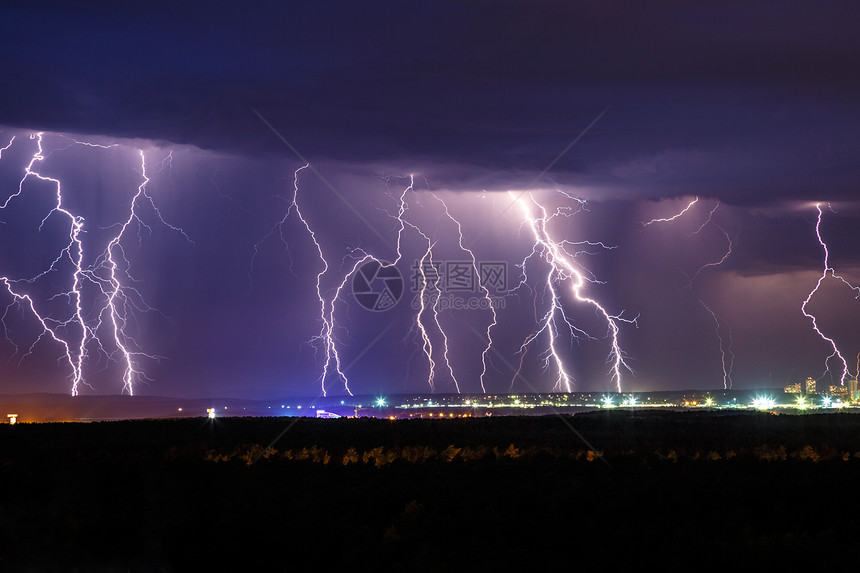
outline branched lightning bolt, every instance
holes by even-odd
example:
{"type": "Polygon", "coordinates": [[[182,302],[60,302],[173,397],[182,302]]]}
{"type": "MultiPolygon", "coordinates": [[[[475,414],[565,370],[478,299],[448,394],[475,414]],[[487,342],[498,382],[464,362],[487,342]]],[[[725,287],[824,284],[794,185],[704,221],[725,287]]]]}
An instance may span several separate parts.
{"type": "MultiPolygon", "coordinates": [[[[728,233],[718,225],[714,225],[721,231],[725,237],[727,242],[727,248],[725,252],[718,261],[707,263],[701,266],[692,277],[688,277],[688,284],[686,287],[691,293],[696,300],[705,310],[714,322],[715,332],[718,340],[721,357],[721,364],[723,375],[724,389],[729,389],[733,386],[732,375],[734,360],[734,355],[732,350],[733,342],[730,329],[728,333],[728,344],[722,334],[722,322],[714,310],[708,305],[697,295],[693,292],[693,284],[701,273],[707,268],[721,265],[732,254],[733,242],[728,233]]],[[[703,225],[697,233],[705,226],[703,225]]],[[[709,215],[708,222],[711,220],[709,215]]]]}
{"type": "MultiPolygon", "coordinates": [[[[387,262],[361,248],[352,249],[349,256],[353,260],[332,290],[323,291],[323,281],[332,269],[311,226],[299,208],[298,196],[299,192],[298,177],[307,164],[295,171],[292,198],[284,215],[254,247],[254,259],[263,242],[277,235],[287,248],[284,229],[293,211],[315,245],[321,264],[316,283],[316,291],[319,308],[320,331],[308,341],[324,356],[319,381],[323,395],[329,390],[331,379],[335,379],[352,395],[341,361],[336,338],[338,303],[346,303],[342,296],[350,281],[366,263],[373,261],[382,267],[397,265],[404,257],[403,240],[407,233],[415,233],[425,245],[415,265],[418,296],[414,327],[420,341],[416,351],[422,353],[428,364],[428,386],[435,391],[441,368],[451,379],[454,389],[460,393],[461,387],[449,354],[450,339],[440,317],[440,278],[434,258],[436,240],[409,216],[415,177],[410,175],[408,184],[396,195],[396,208],[385,213],[397,224],[394,258],[387,262]]],[[[523,356],[536,338],[546,332],[549,338],[549,349],[542,355],[545,368],[553,361],[558,373],[556,389],[572,391],[572,380],[567,372],[558,347],[558,330],[562,323],[567,326],[573,339],[592,336],[574,324],[564,308],[562,288],[567,284],[574,299],[590,306],[606,321],[611,347],[609,359],[613,384],[620,390],[622,369],[629,369],[619,344],[619,322],[635,324],[637,320],[611,314],[594,299],[585,295],[586,283],[598,283],[596,279],[574,261],[579,255],[591,253],[594,248],[612,249],[600,242],[557,240],[552,237],[547,226],[556,217],[568,217],[584,209],[586,203],[563,192],[564,197],[577,203],[573,206],[560,207],[550,214],[532,195],[520,201],[524,217],[523,225],[530,229],[534,237],[533,249],[523,262],[523,284],[529,288],[525,266],[531,257],[539,257],[549,265],[545,288],[552,300],[549,309],[540,320],[540,326],[522,345],[523,356]]],[[[476,255],[466,244],[462,226],[443,199],[435,194],[429,194],[444,208],[444,215],[457,229],[457,247],[469,256],[471,266],[490,314],[486,332],[488,341],[481,352],[482,372],[480,379],[481,388],[485,392],[493,330],[498,323],[498,317],[489,291],[480,272],[476,255]]],[[[391,178],[382,178],[389,184],[391,178]]]]}
{"type": "MultiPolygon", "coordinates": [[[[420,289],[418,293],[419,307],[416,313],[415,324],[421,339],[421,349],[428,361],[428,386],[435,391],[436,361],[433,356],[434,348],[428,325],[423,318],[426,313],[430,313],[432,322],[441,337],[441,357],[456,392],[460,393],[460,385],[451,363],[449,351],[449,338],[440,321],[440,313],[439,309],[441,290],[439,286],[440,277],[433,261],[433,249],[436,243],[416,224],[405,219],[409,208],[407,201],[409,193],[414,190],[414,175],[409,175],[409,185],[404,188],[399,197],[397,215],[388,214],[399,223],[396,247],[396,258],[390,265],[397,264],[402,258],[401,242],[404,232],[407,227],[413,230],[420,236],[427,246],[417,265],[420,276],[420,289]],[[429,269],[433,270],[432,276],[428,278],[427,273],[429,269]]],[[[456,222],[448,213],[449,218],[456,222]]],[[[447,206],[441,202],[447,211],[447,206]]]]}
{"type": "Polygon", "coordinates": [[[801,305],[801,313],[810,320],[814,331],[834,350],[825,361],[825,370],[821,377],[830,372],[829,362],[836,357],[842,364],[842,373],[840,377],[840,384],[844,385],[844,381],[848,376],[848,365],[846,360],[839,350],[835,341],[820,330],[815,316],[807,311],[808,305],[828,275],[840,281],[856,292],[855,298],[860,297],[860,287],[855,287],[841,276],[836,274],[834,268],[830,266],[829,257],[829,250],[821,235],[820,229],[823,213],[820,202],[816,206],[818,213],[815,229],[817,239],[824,252],[823,268],[822,273],[815,285],[801,305]]]}
{"type": "MultiPolygon", "coordinates": [[[[144,199],[148,203],[160,222],[190,240],[181,229],[167,223],[146,190],[147,178],[144,152],[139,150],[142,182],[132,200],[128,216],[100,256],[87,265],[82,237],[85,219],[65,208],[61,180],[38,173],[36,166],[45,160],[42,133],[35,133],[29,138],[36,141],[37,149],[24,171],[16,192],[10,195],[0,207],[5,209],[24,192],[25,183],[32,178],[54,186],[56,202],[42,220],[39,230],[54,213],[69,221],[68,242],[46,270],[29,279],[14,279],[4,276],[0,278],[12,300],[2,316],[7,339],[11,342],[5,320],[14,304],[27,308],[41,326],[42,331],[21,359],[31,354],[40,340],[48,336],[63,347],[63,360],[70,366],[71,394],[77,396],[84,381],[85,363],[93,346],[111,360],[122,362],[124,366],[122,391],[133,394],[136,381],[148,378],[137,363],[141,358],[156,359],[158,357],[136,350],[140,346],[128,330],[134,312],[155,310],[146,303],[138,290],[125,283],[133,280],[129,271],[130,265],[122,245],[127,229],[135,222],[138,227],[138,241],[142,229],[152,230],[141,218],[137,210],[144,199]],[[52,299],[61,297],[68,300],[72,310],[66,318],[56,318],[40,312],[33,297],[21,290],[21,284],[32,284],[49,273],[58,272],[63,261],[72,263],[71,285],[68,291],[53,295],[52,299]],[[101,337],[106,329],[110,334],[114,350],[107,350],[101,337]],[[91,300],[87,297],[88,287],[93,287],[98,295],[91,300]]],[[[117,146],[88,143],[69,138],[76,145],[105,149],[117,146]]]]}
{"type": "Polygon", "coordinates": [[[343,382],[346,390],[352,396],[347,380],[341,369],[340,358],[334,338],[334,298],[329,302],[323,293],[322,284],[323,278],[329,269],[329,264],[324,254],[315,232],[300,209],[298,200],[299,186],[299,174],[310,166],[307,163],[294,171],[292,197],[283,216],[260,241],[255,244],[252,259],[252,268],[257,255],[262,244],[271,237],[277,235],[289,254],[289,246],[284,234],[290,215],[294,213],[312,241],[316,249],[322,268],[316,275],[315,290],[319,306],[320,333],[311,338],[309,342],[324,353],[323,369],[319,379],[323,395],[326,395],[326,381],[329,375],[329,370],[333,367],[336,374],[343,382]]]}
{"type": "Polygon", "coordinates": [[[456,225],[458,234],[458,244],[459,248],[471,257],[472,271],[477,278],[479,286],[484,298],[488,301],[487,307],[491,313],[491,320],[487,327],[486,336],[488,342],[481,355],[482,365],[482,372],[480,377],[480,381],[482,392],[486,393],[486,384],[485,379],[487,374],[488,364],[488,353],[493,346],[492,329],[498,322],[498,318],[489,290],[485,284],[478,267],[476,256],[473,251],[464,245],[464,238],[461,223],[451,214],[447,204],[435,194],[434,196],[443,206],[447,217],[456,225]]]}
{"type": "Polygon", "coordinates": [[[714,226],[723,234],[727,242],[727,248],[726,250],[719,260],[707,263],[701,266],[693,275],[689,280],[687,288],[691,288],[693,283],[695,282],[698,277],[705,269],[722,265],[729,257],[732,253],[733,247],[733,241],[727,232],[720,226],[715,224],[714,226]]]}
{"type": "MultiPolygon", "coordinates": [[[[22,360],[32,353],[37,343],[45,336],[49,336],[63,346],[65,358],[71,369],[72,394],[76,395],[83,378],[83,365],[88,337],[90,333],[82,316],[81,297],[81,284],[83,249],[80,235],[83,227],[83,219],[73,215],[63,207],[61,185],[59,180],[41,175],[35,169],[35,165],[45,160],[42,149],[43,135],[39,133],[30,136],[37,141],[37,149],[26,168],[24,175],[19,182],[17,191],[8,197],[0,209],[6,209],[12,201],[23,194],[25,182],[31,178],[50,183],[56,188],[56,204],[43,219],[40,225],[40,229],[54,211],[69,220],[69,243],[63,248],[47,270],[30,279],[14,280],[7,277],[1,277],[8,293],[12,296],[14,303],[25,303],[42,327],[42,332],[31,345],[27,353],[22,356],[22,360]],[[70,317],[62,320],[40,314],[32,297],[15,289],[20,282],[32,283],[55,269],[64,258],[70,260],[75,268],[71,290],[65,294],[74,308],[70,317]],[[79,333],[80,341],[76,349],[72,340],[63,337],[60,333],[71,329],[73,324],[79,333]]],[[[7,308],[3,318],[7,316],[10,307],[7,308]]]]}
{"type": "MultiPolygon", "coordinates": [[[[294,183],[292,199],[289,201],[287,209],[281,219],[273,225],[269,232],[254,245],[249,272],[249,282],[251,281],[253,269],[260,249],[264,243],[272,237],[277,235],[281,242],[290,260],[289,269],[292,273],[292,258],[290,252],[289,244],[285,236],[285,229],[290,215],[294,212],[316,246],[320,258],[324,268],[321,274],[324,274],[328,267],[327,263],[323,255],[319,244],[313,231],[304,217],[297,203],[299,173],[310,166],[308,163],[294,171],[294,183]]],[[[318,287],[320,277],[318,275],[318,287]]]]}
{"type": "MultiPolygon", "coordinates": [[[[351,256],[355,260],[329,297],[324,291],[323,282],[331,266],[327,260],[316,234],[301,209],[299,203],[299,174],[311,165],[307,163],[294,172],[292,197],[283,216],[260,241],[255,244],[251,265],[252,269],[259,250],[263,243],[272,237],[277,236],[289,253],[289,246],[285,236],[285,228],[293,212],[313,243],[321,264],[321,270],[316,274],[315,291],[318,303],[320,330],[308,342],[323,355],[321,372],[318,381],[323,396],[327,395],[330,376],[341,382],[347,394],[352,395],[348,379],[343,369],[335,333],[337,325],[336,320],[336,305],[349,281],[363,264],[370,261],[375,261],[382,265],[386,264],[360,248],[354,249],[351,256]]],[[[406,209],[405,198],[408,188],[401,195],[398,218],[401,222],[396,245],[397,255],[394,264],[401,259],[401,238],[407,223],[402,219],[406,209]]]]}
{"type": "MultiPolygon", "coordinates": [[[[723,376],[724,389],[729,389],[733,386],[732,375],[734,360],[734,355],[732,350],[733,342],[730,328],[728,332],[728,342],[723,336],[722,330],[724,322],[719,317],[716,312],[695,293],[693,287],[695,282],[702,272],[709,268],[722,265],[731,255],[734,247],[732,239],[726,230],[713,222],[713,217],[719,206],[718,200],[702,224],[691,235],[698,235],[707,225],[712,224],[722,233],[726,240],[727,244],[726,250],[719,260],[710,262],[700,266],[691,277],[682,271],[688,281],[685,288],[690,291],[693,297],[709,315],[714,322],[715,334],[718,340],[723,376]]],[[[642,225],[647,225],[658,222],[670,222],[676,220],[690,210],[699,200],[698,196],[688,203],[686,207],[678,213],[668,218],[653,219],[642,225]]]]}
{"type": "MultiPolygon", "coordinates": [[[[439,319],[439,309],[441,290],[439,287],[439,282],[442,278],[436,272],[432,283],[430,287],[435,293],[431,308],[433,322],[442,337],[442,357],[449,375],[453,382],[455,391],[460,394],[460,386],[451,364],[449,352],[449,338],[439,319]]],[[[433,260],[432,249],[435,244],[435,242],[429,246],[425,254],[429,259],[431,266],[433,265],[433,260]]],[[[423,268],[422,269],[422,279],[425,284],[427,283],[423,268]]],[[[425,293],[423,288],[420,294],[423,298],[425,293]]],[[[431,390],[435,387],[431,382],[431,390]]],[[[427,349],[432,352],[432,348],[427,349]]]]}
{"type": "MultiPolygon", "coordinates": [[[[571,209],[559,209],[549,216],[546,208],[538,202],[532,194],[519,195],[509,192],[510,196],[521,209],[525,224],[531,231],[535,240],[532,250],[521,263],[523,278],[517,288],[527,283],[526,264],[531,257],[538,255],[550,266],[544,284],[545,291],[549,296],[549,307],[539,320],[536,330],[527,336],[519,350],[522,358],[535,339],[546,332],[548,339],[547,350],[541,355],[545,369],[553,362],[557,375],[554,391],[572,392],[572,378],[568,373],[558,347],[559,325],[564,322],[573,340],[582,336],[594,338],[575,325],[565,312],[560,285],[568,284],[575,300],[590,306],[607,322],[610,351],[607,361],[610,365],[611,379],[617,390],[621,391],[622,369],[632,370],[626,362],[619,344],[619,321],[635,325],[637,319],[626,319],[619,315],[610,314],[600,303],[585,294],[586,283],[598,282],[574,262],[574,256],[566,249],[571,245],[585,244],[553,239],[548,226],[549,221],[556,216],[570,216],[571,209]]],[[[595,247],[601,243],[589,243],[595,247]]]]}
{"type": "Polygon", "coordinates": [[[114,343],[124,365],[123,382],[123,390],[132,396],[137,380],[150,380],[138,364],[141,359],[158,360],[156,356],[134,349],[139,348],[139,344],[128,332],[127,326],[134,312],[156,310],[146,303],[138,290],[124,283],[134,281],[129,271],[130,265],[125,253],[122,242],[128,228],[134,224],[138,225],[138,241],[142,229],[152,230],[139,216],[138,211],[141,202],[146,201],[162,224],[179,233],[188,241],[194,244],[183,230],[167,223],[151,197],[146,193],[146,187],[150,180],[147,174],[145,153],[139,149],[141,181],[132,200],[126,220],[120,224],[118,233],[112,238],[94,266],[83,272],[87,278],[99,287],[105,301],[98,315],[98,322],[92,331],[97,333],[106,321],[114,343]]]}

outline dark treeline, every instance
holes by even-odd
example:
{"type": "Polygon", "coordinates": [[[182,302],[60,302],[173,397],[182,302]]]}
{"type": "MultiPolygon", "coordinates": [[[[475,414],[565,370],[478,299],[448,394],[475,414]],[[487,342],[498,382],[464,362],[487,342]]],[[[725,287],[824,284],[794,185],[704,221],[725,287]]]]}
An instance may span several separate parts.
{"type": "Polygon", "coordinates": [[[535,565],[569,567],[657,564],[667,567],[726,567],[740,562],[772,568],[783,565],[823,568],[860,562],[855,543],[859,522],[852,505],[860,479],[860,415],[840,414],[790,416],[646,411],[606,411],[568,417],[515,417],[433,420],[235,418],[0,426],[0,571],[181,571],[241,564],[242,570],[286,570],[298,565],[444,571],[533,569],[535,565]]]}

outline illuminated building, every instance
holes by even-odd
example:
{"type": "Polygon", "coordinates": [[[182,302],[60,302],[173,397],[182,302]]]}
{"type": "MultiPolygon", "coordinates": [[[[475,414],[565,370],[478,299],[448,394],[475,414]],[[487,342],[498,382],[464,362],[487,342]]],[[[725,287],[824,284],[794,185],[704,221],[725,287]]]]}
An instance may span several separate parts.
{"type": "Polygon", "coordinates": [[[805,394],[817,394],[816,387],[816,380],[811,377],[807,377],[805,385],[805,394]]]}
{"type": "Polygon", "coordinates": [[[839,385],[829,385],[828,392],[831,396],[840,398],[846,401],[849,397],[849,389],[847,386],[839,385]]]}
{"type": "Polygon", "coordinates": [[[6,415],[9,419],[10,426],[16,424],[18,415],[17,413],[11,413],[6,415]]]}
{"type": "Polygon", "coordinates": [[[802,394],[802,385],[799,381],[788,385],[784,387],[784,392],[790,394],[802,394]]]}

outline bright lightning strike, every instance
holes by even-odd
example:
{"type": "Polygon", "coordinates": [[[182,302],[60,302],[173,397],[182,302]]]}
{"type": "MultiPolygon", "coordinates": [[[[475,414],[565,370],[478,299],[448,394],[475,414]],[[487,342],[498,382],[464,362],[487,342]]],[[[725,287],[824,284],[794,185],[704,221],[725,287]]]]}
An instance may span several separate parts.
{"type": "Polygon", "coordinates": [[[538,254],[549,267],[544,283],[544,288],[549,297],[549,307],[538,321],[538,328],[524,340],[519,350],[522,358],[531,344],[544,333],[548,339],[547,348],[542,354],[543,367],[547,369],[552,361],[557,375],[554,391],[572,392],[572,378],[569,374],[558,346],[561,325],[565,325],[573,340],[582,336],[593,338],[574,324],[563,307],[561,285],[567,285],[574,299],[591,306],[607,325],[610,350],[607,361],[610,366],[611,379],[617,390],[621,392],[622,370],[633,371],[626,362],[619,341],[619,321],[636,325],[636,319],[626,319],[619,315],[610,314],[600,303],[585,294],[586,284],[597,282],[574,262],[574,256],[567,250],[568,244],[581,244],[554,239],[547,224],[556,216],[570,216],[570,208],[559,209],[549,215],[545,207],[536,200],[533,194],[518,196],[509,191],[512,200],[520,207],[525,225],[531,230],[534,240],[533,250],[522,262],[523,279],[519,286],[524,285],[527,279],[525,270],[528,259],[538,254]]]}
{"type": "Polygon", "coordinates": [[[433,355],[433,346],[431,337],[429,335],[427,327],[424,323],[423,318],[431,297],[428,293],[428,288],[431,293],[437,290],[438,284],[438,278],[434,272],[430,280],[428,280],[427,273],[427,263],[429,257],[430,268],[432,268],[432,245],[428,242],[428,248],[422,257],[419,262],[420,284],[420,289],[418,294],[419,300],[419,307],[416,314],[416,325],[420,334],[422,345],[421,349],[427,359],[429,368],[428,381],[431,390],[435,390],[435,373],[436,365],[433,355]]]}
{"type": "Polygon", "coordinates": [[[857,293],[855,298],[860,297],[860,287],[855,287],[841,276],[836,274],[834,268],[830,266],[828,246],[822,238],[820,229],[823,213],[820,202],[816,206],[818,214],[815,229],[816,237],[824,252],[823,268],[822,273],[815,285],[801,305],[801,313],[811,321],[813,329],[831,348],[832,352],[825,361],[825,369],[824,374],[830,373],[830,361],[835,358],[842,364],[842,372],[840,378],[840,384],[844,385],[845,380],[849,374],[847,361],[841,353],[834,339],[824,334],[819,328],[816,316],[811,313],[806,309],[813,297],[817,292],[828,275],[839,280],[857,293]]]}
{"type": "MultiPolygon", "coordinates": [[[[293,212],[315,247],[321,266],[315,281],[315,291],[319,307],[320,332],[310,339],[310,343],[324,354],[322,373],[318,381],[324,396],[326,395],[326,383],[331,370],[341,380],[346,391],[352,396],[347,379],[341,368],[341,363],[334,335],[334,303],[346,281],[341,284],[332,300],[328,301],[323,292],[322,281],[330,267],[315,233],[299,206],[298,198],[299,190],[299,176],[302,171],[308,168],[310,164],[306,164],[295,170],[293,180],[293,192],[286,211],[283,216],[271,229],[268,234],[254,245],[254,253],[252,259],[252,267],[262,244],[271,237],[277,235],[289,253],[289,246],[285,237],[285,227],[293,212]]],[[[359,263],[355,264],[353,271],[357,268],[359,263]]]]}
{"type": "MultiPolygon", "coordinates": [[[[440,320],[440,312],[439,307],[441,295],[439,284],[441,277],[433,260],[433,249],[436,243],[416,224],[407,220],[406,215],[409,209],[407,201],[409,193],[414,190],[414,175],[409,175],[409,186],[404,188],[399,197],[397,215],[388,214],[399,223],[396,247],[396,259],[389,265],[396,265],[402,258],[402,237],[407,226],[417,233],[426,244],[426,248],[416,266],[420,277],[420,286],[417,296],[420,303],[415,316],[415,325],[421,338],[421,349],[428,362],[428,384],[431,390],[436,390],[437,363],[434,357],[434,346],[430,331],[431,326],[424,319],[425,314],[431,314],[430,321],[441,339],[441,359],[456,392],[460,393],[460,384],[452,366],[449,350],[449,337],[440,320]]],[[[445,209],[447,215],[454,223],[458,223],[449,213],[445,204],[437,197],[445,209]]]]}
{"type": "MultiPolygon", "coordinates": [[[[83,237],[85,233],[85,218],[70,211],[66,204],[61,180],[43,174],[37,169],[47,158],[44,148],[44,133],[37,133],[30,136],[36,147],[14,192],[0,206],[0,210],[9,209],[33,185],[41,181],[54,189],[54,204],[43,217],[38,228],[41,232],[49,219],[59,218],[67,224],[68,241],[45,270],[29,278],[0,277],[6,291],[12,298],[2,317],[6,338],[17,351],[5,321],[14,307],[28,310],[40,326],[41,332],[21,357],[22,361],[33,352],[40,341],[49,337],[62,347],[62,360],[70,368],[71,394],[77,396],[85,383],[85,368],[93,352],[123,366],[122,391],[132,396],[137,383],[148,378],[140,364],[141,360],[157,360],[156,356],[143,352],[131,331],[130,323],[137,312],[155,310],[145,302],[140,292],[130,284],[134,282],[123,244],[130,226],[136,226],[140,242],[142,229],[153,230],[141,218],[139,210],[144,202],[148,204],[158,221],[190,240],[180,228],[167,224],[146,189],[148,181],[144,151],[139,150],[141,182],[133,196],[127,218],[116,225],[119,229],[99,256],[88,263],[83,237]],[[71,264],[70,284],[67,290],[43,300],[26,291],[49,274],[63,272],[64,266],[71,264]],[[64,314],[39,308],[62,298],[69,302],[64,314]]],[[[74,146],[81,146],[104,150],[118,146],[89,143],[66,137],[72,143],[51,153],[62,151],[74,146]]],[[[0,152],[8,150],[15,141],[14,137],[0,152]]]]}

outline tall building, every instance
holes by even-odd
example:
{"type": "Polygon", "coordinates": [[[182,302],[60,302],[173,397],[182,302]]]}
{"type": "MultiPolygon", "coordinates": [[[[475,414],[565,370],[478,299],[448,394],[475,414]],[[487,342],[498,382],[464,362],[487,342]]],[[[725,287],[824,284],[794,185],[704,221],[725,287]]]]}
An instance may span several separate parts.
{"type": "Polygon", "coordinates": [[[805,394],[809,395],[817,393],[816,388],[816,380],[811,377],[807,377],[805,385],[805,394]]]}

